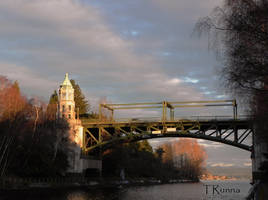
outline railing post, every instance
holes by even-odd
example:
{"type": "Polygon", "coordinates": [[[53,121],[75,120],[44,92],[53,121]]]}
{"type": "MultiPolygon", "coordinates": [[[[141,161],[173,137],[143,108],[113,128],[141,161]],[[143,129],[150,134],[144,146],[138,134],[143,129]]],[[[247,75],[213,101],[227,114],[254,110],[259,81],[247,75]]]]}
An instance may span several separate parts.
{"type": "Polygon", "coordinates": [[[236,125],[234,128],[234,142],[236,142],[237,144],[238,140],[238,131],[236,125]]]}
{"type": "Polygon", "coordinates": [[[237,104],[235,104],[235,119],[239,118],[238,117],[237,114],[238,116],[237,111],[237,104]]]}
{"type": "Polygon", "coordinates": [[[83,127],[83,132],[82,145],[82,155],[84,156],[85,151],[86,147],[86,127],[83,127]]]}
{"type": "Polygon", "coordinates": [[[102,127],[101,126],[98,128],[99,130],[98,142],[101,143],[102,141],[102,127]]]}
{"type": "Polygon", "coordinates": [[[163,108],[162,115],[162,119],[163,125],[165,123],[166,119],[166,103],[164,100],[162,103],[163,108]]]}
{"type": "Polygon", "coordinates": [[[163,130],[162,128],[164,134],[165,132],[166,134],[166,128],[165,124],[166,120],[166,114],[167,102],[165,101],[162,102],[163,108],[162,118],[163,130]]]}
{"type": "Polygon", "coordinates": [[[233,114],[234,120],[237,120],[237,107],[236,100],[233,100],[233,114]]]}
{"type": "Polygon", "coordinates": [[[173,121],[174,121],[174,109],[172,108],[170,108],[170,120],[173,121]]]}
{"type": "Polygon", "coordinates": [[[111,113],[111,120],[113,123],[114,119],[114,110],[112,110],[111,113]]]}

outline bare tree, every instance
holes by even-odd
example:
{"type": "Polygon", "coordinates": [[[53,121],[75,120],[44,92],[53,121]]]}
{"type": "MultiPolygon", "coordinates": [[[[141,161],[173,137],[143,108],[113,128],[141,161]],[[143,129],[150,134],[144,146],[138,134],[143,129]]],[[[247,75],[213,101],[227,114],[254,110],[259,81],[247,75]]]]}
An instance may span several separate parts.
{"type": "Polygon", "coordinates": [[[200,34],[205,33],[209,34],[210,45],[217,53],[222,60],[224,65],[222,73],[224,80],[229,89],[234,90],[237,92],[259,92],[268,91],[264,86],[267,81],[268,73],[268,12],[268,5],[267,0],[256,1],[254,0],[225,0],[223,6],[214,9],[210,16],[200,19],[196,25],[196,29],[200,34]]]}
{"type": "Polygon", "coordinates": [[[199,34],[207,33],[209,37],[209,41],[210,47],[214,49],[221,60],[223,65],[221,73],[224,83],[228,90],[232,92],[236,95],[244,98],[249,105],[250,110],[259,130],[261,130],[256,132],[268,140],[268,137],[266,133],[268,129],[266,125],[268,121],[268,36],[268,0],[225,0],[223,6],[214,9],[210,16],[200,19],[196,25],[196,29],[199,34]]]}

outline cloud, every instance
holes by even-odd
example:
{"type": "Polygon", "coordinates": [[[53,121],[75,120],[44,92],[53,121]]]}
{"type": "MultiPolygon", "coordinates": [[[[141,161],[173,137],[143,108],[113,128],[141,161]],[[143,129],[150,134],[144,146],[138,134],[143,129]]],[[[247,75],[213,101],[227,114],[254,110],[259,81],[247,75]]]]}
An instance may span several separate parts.
{"type": "Polygon", "coordinates": [[[208,0],[200,2],[201,1],[195,0],[181,1],[173,0],[165,1],[157,0],[153,0],[154,5],[158,7],[161,11],[172,16],[172,17],[177,16],[183,17],[183,20],[186,20],[190,18],[191,20],[195,20],[199,18],[201,14],[206,15],[208,10],[212,9],[220,4],[223,1],[217,0],[208,0]],[[191,15],[187,12],[192,11],[191,15]]]}
{"type": "Polygon", "coordinates": [[[231,167],[235,165],[231,163],[215,163],[213,164],[209,165],[212,167],[231,167]]]}
{"type": "Polygon", "coordinates": [[[199,80],[188,77],[185,77],[184,80],[186,83],[198,83],[199,81],[199,80]]]}
{"type": "Polygon", "coordinates": [[[34,73],[33,71],[28,68],[24,66],[9,63],[1,62],[0,63],[0,68],[1,74],[13,80],[19,80],[20,82],[20,86],[23,92],[23,93],[27,93],[28,95],[35,96],[38,94],[40,95],[38,96],[45,97],[40,94],[45,94],[49,92],[53,92],[53,88],[57,87],[57,82],[49,79],[48,77],[44,77],[34,73]],[[32,88],[32,90],[30,91],[26,89],[32,88]]]}
{"type": "Polygon", "coordinates": [[[247,162],[242,164],[245,166],[252,166],[252,162],[247,162]]]}
{"type": "Polygon", "coordinates": [[[119,33],[126,32],[130,32],[134,30],[140,33],[139,38],[125,37],[128,41],[135,43],[133,50],[137,55],[141,56],[146,55],[153,58],[163,71],[170,79],[177,78],[184,81],[185,85],[195,89],[195,92],[201,93],[199,86],[208,87],[208,91],[215,91],[214,93],[204,93],[200,96],[205,99],[211,98],[215,99],[215,95],[221,95],[223,91],[216,91],[215,88],[221,85],[215,66],[219,65],[215,60],[212,54],[207,52],[207,38],[201,38],[191,37],[196,21],[200,17],[206,16],[215,6],[220,5],[221,0],[217,1],[207,0],[209,1],[201,2],[195,0],[183,1],[144,1],[138,0],[134,2],[117,0],[112,3],[108,0],[103,0],[100,4],[93,0],[97,6],[102,12],[105,18],[113,29],[119,33]],[[192,81],[188,80],[185,83],[185,77],[189,77],[192,81]],[[199,83],[194,85],[193,82],[198,83],[199,83]]]}
{"type": "Polygon", "coordinates": [[[221,148],[225,145],[224,144],[217,142],[213,142],[205,140],[200,139],[199,141],[198,139],[198,143],[202,146],[206,148],[210,148],[214,149],[217,148],[221,148]]]}
{"type": "Polygon", "coordinates": [[[181,83],[181,80],[177,78],[172,78],[172,79],[167,81],[168,84],[173,85],[177,85],[177,84],[181,83]]]}
{"type": "MultiPolygon", "coordinates": [[[[6,28],[0,30],[0,36],[5,42],[5,48],[1,48],[2,56],[0,60],[11,65],[22,66],[26,69],[32,72],[27,74],[28,80],[33,80],[35,75],[44,79],[48,78],[46,85],[51,85],[51,81],[60,83],[65,72],[69,72],[71,77],[73,75],[84,90],[92,91],[93,96],[107,96],[113,101],[128,101],[135,98],[135,101],[143,100],[163,100],[164,98],[173,99],[186,99],[193,98],[197,100],[203,98],[201,93],[197,90],[190,86],[183,84],[180,79],[166,73],[156,60],[154,56],[147,54],[141,55],[136,51],[142,47],[130,40],[126,40],[111,27],[103,16],[101,11],[89,5],[85,5],[77,1],[66,0],[62,1],[52,0],[48,2],[39,0],[33,1],[29,0],[25,1],[19,0],[14,1],[2,2],[0,4],[2,12],[8,20],[0,20],[1,26],[6,28]],[[194,93],[195,97],[190,96],[194,93]]],[[[28,90],[35,90],[35,85],[24,84],[28,90]]],[[[132,31],[132,35],[137,35],[139,31],[132,31]]],[[[19,78],[20,83],[26,80],[24,78],[19,78]]],[[[55,84],[53,84],[53,89],[57,89],[55,84]]],[[[47,96],[51,95],[47,91],[47,96]]]]}

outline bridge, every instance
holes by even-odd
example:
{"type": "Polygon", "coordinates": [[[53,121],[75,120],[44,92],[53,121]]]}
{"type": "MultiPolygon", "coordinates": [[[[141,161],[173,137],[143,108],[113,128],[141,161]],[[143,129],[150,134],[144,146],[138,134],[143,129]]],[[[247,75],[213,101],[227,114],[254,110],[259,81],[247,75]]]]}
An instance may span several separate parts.
{"type": "Polygon", "coordinates": [[[253,130],[251,120],[246,116],[238,116],[237,111],[237,105],[236,100],[220,100],[216,101],[192,101],[172,102],[162,101],[164,102],[144,103],[118,104],[99,104],[99,119],[81,119],[84,128],[83,137],[83,144],[82,151],[85,155],[97,148],[105,149],[119,143],[132,142],[147,139],[169,137],[185,137],[208,140],[222,143],[240,148],[248,151],[252,151],[252,140],[253,130]],[[227,116],[201,116],[175,117],[175,111],[182,108],[198,108],[211,107],[232,107],[232,114],[227,116]],[[140,118],[118,119],[114,119],[114,112],[117,110],[124,110],[137,109],[141,110],[148,109],[161,109],[161,117],[157,118],[140,118]],[[110,115],[107,114],[109,110],[110,115]]]}

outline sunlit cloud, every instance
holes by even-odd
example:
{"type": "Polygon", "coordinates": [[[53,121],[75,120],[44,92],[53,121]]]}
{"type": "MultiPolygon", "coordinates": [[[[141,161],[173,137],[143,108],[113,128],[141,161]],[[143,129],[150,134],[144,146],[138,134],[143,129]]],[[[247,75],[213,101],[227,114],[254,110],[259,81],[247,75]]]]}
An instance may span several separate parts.
{"type": "Polygon", "coordinates": [[[242,164],[245,166],[252,166],[252,162],[247,162],[242,164]]]}
{"type": "Polygon", "coordinates": [[[235,165],[231,163],[215,163],[213,164],[209,165],[212,167],[231,167],[235,165]]]}
{"type": "Polygon", "coordinates": [[[198,141],[200,142],[198,143],[206,148],[222,148],[224,145],[218,142],[209,142],[204,140],[200,140],[202,141],[198,141]]]}
{"type": "Polygon", "coordinates": [[[167,81],[167,83],[172,85],[176,85],[182,82],[181,81],[181,80],[177,78],[173,78],[173,79],[167,81]]]}

